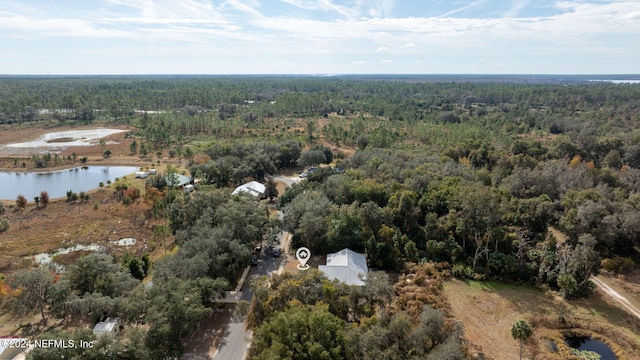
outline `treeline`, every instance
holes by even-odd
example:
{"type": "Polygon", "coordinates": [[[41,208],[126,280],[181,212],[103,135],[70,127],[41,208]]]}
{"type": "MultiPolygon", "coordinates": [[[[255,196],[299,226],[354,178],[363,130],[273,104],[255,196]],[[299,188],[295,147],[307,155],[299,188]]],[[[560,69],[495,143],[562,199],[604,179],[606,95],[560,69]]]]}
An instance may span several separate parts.
{"type": "Polygon", "coordinates": [[[236,186],[250,180],[264,180],[266,176],[288,169],[332,163],[334,155],[328,147],[317,144],[303,151],[303,145],[296,141],[288,140],[278,143],[262,141],[253,143],[237,142],[230,144],[216,145],[203,151],[212,159],[204,164],[190,166],[190,171],[196,178],[203,179],[209,184],[214,184],[218,187],[236,186]]]}
{"type": "Polygon", "coordinates": [[[121,120],[133,115],[134,110],[180,112],[193,116],[205,112],[216,112],[221,120],[240,115],[246,120],[261,119],[281,116],[310,117],[331,113],[344,115],[361,113],[396,120],[412,121],[425,119],[441,111],[454,111],[461,106],[468,107],[478,104],[522,113],[532,109],[545,109],[554,113],[569,114],[579,111],[600,109],[613,110],[628,114],[637,110],[638,87],[603,83],[594,83],[568,86],[557,84],[517,84],[499,83],[402,81],[391,77],[388,81],[344,78],[278,77],[148,77],[133,76],[129,77],[26,77],[0,78],[0,122],[19,122],[43,119],[63,121],[67,120],[88,122],[98,118],[121,120]]]}
{"type": "Polygon", "coordinates": [[[552,158],[536,155],[553,152],[550,142],[537,142],[537,151],[523,154],[519,143],[514,143],[511,149],[494,148],[489,144],[462,144],[443,154],[427,154],[419,151],[368,149],[356,152],[352,157],[341,161],[340,166],[347,171],[341,175],[330,168],[314,173],[305,182],[292,186],[280,199],[285,225],[293,234],[292,247],[307,246],[317,253],[328,253],[347,247],[366,254],[371,266],[382,269],[399,270],[408,262],[432,261],[449,263],[454,274],[461,277],[492,278],[558,287],[558,276],[569,275],[577,284],[567,292],[568,296],[585,295],[590,289],[589,277],[598,271],[601,259],[609,258],[608,264],[623,264],[621,257],[637,258],[639,220],[637,202],[639,170],[632,168],[600,168],[578,156],[552,158]],[[568,237],[553,237],[551,227],[568,237]],[[453,154],[467,146],[462,156],[453,154]]]}

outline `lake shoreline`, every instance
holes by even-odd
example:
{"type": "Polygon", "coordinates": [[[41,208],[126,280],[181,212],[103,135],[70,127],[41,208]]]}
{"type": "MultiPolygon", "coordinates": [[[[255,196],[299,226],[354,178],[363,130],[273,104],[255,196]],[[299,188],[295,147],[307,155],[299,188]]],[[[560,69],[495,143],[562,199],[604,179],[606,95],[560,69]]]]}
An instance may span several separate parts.
{"type": "MultiPolygon", "coordinates": [[[[0,172],[41,173],[50,173],[86,166],[137,166],[142,168],[148,166],[152,166],[153,161],[131,158],[127,159],[115,159],[93,160],[89,160],[84,163],[78,161],[74,163],[64,164],[42,168],[3,167],[0,166],[0,172]]],[[[12,159],[14,157],[0,157],[0,160],[12,159]]]]}
{"type": "Polygon", "coordinates": [[[43,172],[26,172],[0,171],[0,179],[2,183],[12,184],[12,186],[5,188],[0,188],[0,198],[4,200],[12,200],[21,193],[29,201],[38,195],[40,191],[47,190],[51,199],[58,198],[64,198],[69,190],[76,192],[88,192],[97,188],[99,183],[113,182],[118,178],[133,176],[134,173],[141,170],[139,164],[134,165],[130,164],[126,165],[107,165],[103,163],[102,164],[77,166],[65,169],[55,169],[55,171],[43,172]]]}

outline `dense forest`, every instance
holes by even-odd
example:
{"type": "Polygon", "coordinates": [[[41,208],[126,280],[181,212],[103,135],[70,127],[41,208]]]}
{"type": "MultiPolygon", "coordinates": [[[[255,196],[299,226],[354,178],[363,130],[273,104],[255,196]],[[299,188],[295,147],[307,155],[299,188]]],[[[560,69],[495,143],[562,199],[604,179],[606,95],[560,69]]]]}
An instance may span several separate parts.
{"type": "MultiPolygon", "coordinates": [[[[216,77],[108,77],[100,78],[0,78],[0,123],[16,125],[127,124],[145,147],[189,160],[191,174],[204,180],[195,195],[174,194],[152,178],[148,180],[158,191],[147,192],[155,216],[165,216],[180,249],[151,265],[134,258],[144,275],[153,268],[153,289],[137,288],[126,258],[121,269],[109,257],[96,258],[76,266],[101,267],[96,279],[85,279],[73,268],[57,282],[45,304],[61,316],[120,316],[130,322],[149,324],[147,333],[127,341],[145,344],[153,358],[181,355],[183,349],[173,339],[190,334],[218,295],[234,283],[237,271],[249,263],[252,243],[268,237],[279,224],[247,197],[229,197],[227,189],[251,179],[265,181],[268,176],[284,170],[317,167],[305,180],[279,195],[278,208],[284,212],[283,227],[293,234],[292,247],[306,246],[319,255],[347,248],[365,254],[372,269],[394,272],[425,272],[414,264],[432,264],[458,278],[499,280],[558,290],[567,298],[586,296],[594,289],[589,277],[603,270],[622,273],[637,264],[640,228],[640,85],[594,82],[428,81],[406,78],[216,77]],[[166,312],[178,297],[188,297],[192,304],[176,304],[180,318],[166,312]],[[116,289],[97,279],[107,274],[119,279],[116,289]],[[163,327],[160,323],[178,321],[182,326],[163,327]],[[142,299],[126,306],[125,298],[142,299]]],[[[250,318],[256,333],[250,356],[257,359],[298,358],[299,352],[317,352],[319,358],[390,358],[381,344],[391,340],[402,358],[439,358],[443,351],[462,359],[465,345],[457,341],[460,330],[433,303],[411,310],[397,304],[402,292],[387,279],[356,290],[323,279],[320,273],[312,272],[299,278],[287,275],[257,286],[250,318]],[[304,349],[274,341],[287,330],[285,324],[295,324],[311,338],[325,339],[304,349]],[[303,329],[306,318],[325,326],[326,333],[314,334],[318,329],[303,329]],[[426,332],[430,334],[421,344],[417,339],[426,332]]],[[[140,353],[122,348],[130,358],[145,358],[140,353]]]]}

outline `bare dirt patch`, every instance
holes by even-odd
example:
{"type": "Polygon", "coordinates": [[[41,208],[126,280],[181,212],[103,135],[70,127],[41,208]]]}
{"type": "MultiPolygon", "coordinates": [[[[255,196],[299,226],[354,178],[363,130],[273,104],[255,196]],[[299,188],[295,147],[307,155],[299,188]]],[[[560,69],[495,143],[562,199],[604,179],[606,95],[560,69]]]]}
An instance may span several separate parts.
{"type": "Polygon", "coordinates": [[[130,154],[130,145],[135,139],[125,137],[129,128],[122,126],[77,126],[75,127],[35,128],[20,129],[4,127],[0,129],[0,169],[16,171],[27,171],[35,169],[35,163],[31,161],[32,155],[42,156],[50,152],[57,156],[58,162],[53,162],[44,170],[48,170],[78,166],[80,158],[87,157],[89,163],[112,164],[133,163],[141,161],[139,156],[130,154]],[[58,132],[92,130],[97,128],[105,128],[123,131],[103,137],[105,145],[101,146],[97,140],[91,142],[90,146],[66,146],[66,139],[58,138],[49,139],[50,143],[61,149],[41,148],[9,148],[5,145],[27,142],[32,142],[48,134],[58,132]],[[103,158],[104,150],[110,150],[112,155],[107,158],[103,158]],[[75,154],[76,160],[68,160],[75,154]]]}
{"type": "Polygon", "coordinates": [[[0,233],[0,243],[3,250],[0,256],[0,273],[6,273],[28,265],[32,262],[31,256],[41,253],[51,253],[61,248],[70,247],[77,244],[95,244],[105,246],[108,252],[119,254],[128,251],[134,254],[152,250],[151,240],[153,235],[153,228],[156,223],[163,223],[165,219],[145,219],[144,213],[149,207],[140,199],[126,206],[116,198],[111,188],[90,192],[90,200],[70,203],[63,200],[52,201],[49,205],[37,207],[32,202],[23,210],[7,206],[3,218],[9,219],[10,227],[6,232],[0,233]],[[131,246],[117,246],[112,243],[127,236],[138,239],[137,243],[131,246]]]}
{"type": "Polygon", "coordinates": [[[516,319],[524,319],[533,325],[533,337],[525,343],[523,356],[544,359],[565,359],[568,350],[562,341],[562,333],[573,331],[585,333],[593,337],[603,339],[618,354],[620,359],[632,358],[638,355],[638,350],[632,344],[638,344],[640,323],[612,303],[604,294],[597,292],[587,299],[568,301],[565,307],[566,324],[560,324],[557,314],[561,300],[554,292],[547,292],[523,286],[499,284],[500,283],[451,280],[444,283],[444,292],[451,305],[452,315],[463,324],[465,335],[475,353],[480,351],[490,358],[496,360],[517,358],[520,344],[511,337],[511,326],[516,319]],[[559,351],[553,353],[548,345],[551,341],[555,341],[559,351]]]}
{"type": "MultiPolygon", "coordinates": [[[[481,289],[479,286],[473,286],[458,280],[452,280],[445,283],[444,290],[446,296],[450,302],[453,316],[464,324],[465,337],[473,344],[476,349],[497,360],[501,359],[510,360],[516,358],[519,351],[519,344],[511,338],[511,326],[515,320],[526,315],[531,316],[535,308],[543,312],[552,304],[551,300],[545,303],[535,303],[528,299],[538,299],[540,295],[531,296],[534,290],[524,289],[519,293],[515,293],[507,289],[500,290],[512,296],[506,296],[499,291],[494,292],[481,289]],[[526,311],[528,305],[536,305],[532,310],[526,311]]],[[[525,350],[523,355],[527,356],[529,352],[525,350]]]]}

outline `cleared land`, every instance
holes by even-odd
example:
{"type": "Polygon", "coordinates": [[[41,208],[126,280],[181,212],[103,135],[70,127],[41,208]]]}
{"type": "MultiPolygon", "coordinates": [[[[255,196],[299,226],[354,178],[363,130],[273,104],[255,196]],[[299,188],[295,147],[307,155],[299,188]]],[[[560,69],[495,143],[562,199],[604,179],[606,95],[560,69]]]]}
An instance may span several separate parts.
{"type": "Polygon", "coordinates": [[[518,358],[519,343],[511,337],[511,326],[516,319],[524,319],[533,325],[533,337],[525,343],[524,356],[539,359],[564,359],[571,358],[562,340],[564,334],[583,334],[605,341],[616,353],[619,359],[640,358],[640,322],[615,305],[607,295],[597,290],[590,298],[566,302],[564,311],[567,322],[562,325],[558,320],[558,311],[561,305],[561,299],[554,292],[537,290],[529,287],[486,282],[450,280],[445,283],[444,292],[451,305],[452,315],[464,325],[465,336],[469,341],[474,353],[481,352],[494,360],[518,358]],[[558,351],[554,352],[551,348],[551,341],[556,343],[558,351]]]}
{"type": "MultiPolygon", "coordinates": [[[[29,264],[32,255],[44,252],[52,252],[60,248],[81,244],[89,244],[108,245],[108,251],[138,253],[151,250],[154,246],[151,242],[153,227],[156,223],[163,223],[164,219],[150,219],[143,214],[149,207],[140,199],[127,206],[118,201],[112,189],[107,187],[89,192],[90,201],[66,202],[62,199],[53,199],[49,205],[36,207],[31,198],[24,211],[16,208],[14,201],[3,201],[5,212],[3,217],[8,219],[11,225],[7,231],[0,234],[0,242],[3,250],[0,256],[0,273],[6,273],[29,264]],[[111,242],[128,237],[136,238],[138,242],[132,246],[126,247],[109,245],[111,242]]],[[[75,152],[78,159],[85,156],[89,158],[88,164],[129,164],[137,166],[150,166],[150,162],[141,161],[139,157],[129,155],[129,145],[133,140],[125,137],[125,131],[103,137],[107,145],[76,146],[66,148],[58,155],[65,158],[75,152]],[[114,155],[106,160],[102,155],[104,149],[110,149],[114,155]]],[[[43,137],[48,133],[64,131],[90,130],[94,127],[78,127],[14,129],[1,128],[0,133],[0,148],[7,144],[26,142],[43,137]]],[[[0,170],[29,171],[34,169],[34,165],[30,160],[30,153],[19,156],[6,156],[0,158],[0,170]],[[26,164],[23,169],[22,162],[26,164]]],[[[71,167],[80,166],[79,162],[63,160],[56,166],[38,170],[54,170],[71,167]]],[[[62,263],[70,263],[83,253],[75,252],[55,261],[62,263]]],[[[144,179],[135,179],[130,175],[126,181],[144,191],[144,179]]],[[[125,130],[122,126],[115,130],[125,130]]],[[[25,150],[34,151],[30,148],[25,150]]]]}

